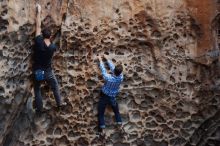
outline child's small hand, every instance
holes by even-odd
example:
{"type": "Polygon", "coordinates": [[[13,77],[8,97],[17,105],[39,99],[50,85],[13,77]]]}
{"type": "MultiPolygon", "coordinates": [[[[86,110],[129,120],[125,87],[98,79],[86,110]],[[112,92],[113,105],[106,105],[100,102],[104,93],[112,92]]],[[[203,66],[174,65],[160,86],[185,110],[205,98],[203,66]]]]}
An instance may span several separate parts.
{"type": "Polygon", "coordinates": [[[103,55],[104,62],[105,61],[109,60],[108,59],[106,55],[103,55]]]}
{"type": "Polygon", "coordinates": [[[98,59],[101,63],[102,59],[101,56],[98,56],[98,59]]]}
{"type": "Polygon", "coordinates": [[[107,57],[104,53],[103,58],[105,58],[107,61],[107,57]]]}

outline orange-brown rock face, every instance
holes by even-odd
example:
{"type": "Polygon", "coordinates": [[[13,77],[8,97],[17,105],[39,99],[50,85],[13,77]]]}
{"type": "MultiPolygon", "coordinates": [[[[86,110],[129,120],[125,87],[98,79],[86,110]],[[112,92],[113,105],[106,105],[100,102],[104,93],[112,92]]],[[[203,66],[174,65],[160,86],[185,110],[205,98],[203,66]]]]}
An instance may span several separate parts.
{"type": "Polygon", "coordinates": [[[196,54],[196,56],[200,56],[204,54],[206,52],[213,49],[217,49],[215,48],[213,48],[215,43],[214,41],[212,29],[211,25],[210,25],[215,16],[217,8],[217,4],[212,1],[205,1],[207,0],[201,1],[192,1],[186,0],[187,6],[187,8],[189,8],[191,13],[195,20],[193,26],[195,30],[198,37],[198,44],[196,54]]]}
{"type": "Polygon", "coordinates": [[[53,96],[47,85],[42,84],[42,92],[44,99],[44,108],[48,110],[40,118],[35,115],[32,105],[34,95],[32,90],[31,65],[31,51],[35,28],[35,1],[0,0],[0,63],[1,67],[0,74],[0,144],[5,145],[70,145],[115,145],[120,146],[124,145],[163,146],[192,146],[219,145],[220,124],[219,71],[219,64],[218,59],[219,53],[216,22],[218,24],[217,5],[214,1],[204,0],[200,2],[193,2],[186,0],[82,0],[38,0],[42,7],[42,27],[48,26],[52,28],[55,41],[59,48],[54,58],[53,66],[59,82],[62,96],[68,105],[59,111],[55,111],[55,102],[53,96]],[[117,98],[122,116],[124,133],[122,134],[116,127],[114,123],[114,115],[110,107],[105,113],[106,129],[106,138],[100,138],[96,135],[97,129],[97,105],[99,98],[100,88],[104,84],[98,67],[97,56],[105,54],[116,63],[121,63],[124,68],[124,81],[121,87],[120,93],[117,98]]]}

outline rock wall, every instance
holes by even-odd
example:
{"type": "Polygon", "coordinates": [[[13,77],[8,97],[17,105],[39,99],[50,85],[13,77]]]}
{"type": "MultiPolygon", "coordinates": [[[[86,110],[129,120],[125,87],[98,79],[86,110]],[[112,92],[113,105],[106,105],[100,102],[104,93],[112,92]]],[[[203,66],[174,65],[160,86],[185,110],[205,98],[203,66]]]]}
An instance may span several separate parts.
{"type": "Polygon", "coordinates": [[[216,28],[212,28],[212,22],[216,19],[217,2],[205,0],[201,2],[195,2],[191,3],[187,0],[104,0],[40,0],[36,1],[0,0],[0,22],[0,63],[1,67],[0,76],[0,109],[0,144],[5,145],[84,145],[126,145],[165,146],[218,145],[219,141],[220,120],[219,111],[220,106],[219,89],[219,70],[217,36],[215,32],[216,28]],[[31,51],[35,28],[35,2],[39,2],[42,6],[42,27],[48,26],[52,27],[55,43],[60,47],[54,58],[54,69],[58,79],[62,96],[67,103],[66,107],[59,111],[54,110],[55,102],[52,94],[46,84],[42,86],[44,98],[44,106],[48,111],[40,117],[35,116],[32,105],[33,97],[31,71],[31,51]],[[124,136],[114,126],[114,115],[109,107],[106,111],[105,118],[107,126],[106,133],[106,139],[97,138],[97,103],[99,99],[99,94],[103,81],[98,67],[97,55],[105,54],[115,62],[123,65],[125,79],[121,87],[121,91],[117,99],[119,104],[123,120],[124,136]]]}

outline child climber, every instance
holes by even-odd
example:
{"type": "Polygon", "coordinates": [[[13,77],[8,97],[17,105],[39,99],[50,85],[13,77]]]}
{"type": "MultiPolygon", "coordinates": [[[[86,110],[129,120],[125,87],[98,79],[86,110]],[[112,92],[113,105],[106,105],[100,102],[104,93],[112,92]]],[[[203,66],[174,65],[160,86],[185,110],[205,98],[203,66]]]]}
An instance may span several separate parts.
{"type": "Polygon", "coordinates": [[[116,97],[119,91],[120,85],[123,80],[123,75],[122,73],[123,69],[122,65],[113,66],[115,65],[109,60],[108,60],[106,56],[103,56],[107,62],[112,74],[108,74],[106,70],[103,62],[101,57],[99,57],[99,66],[101,70],[102,75],[105,81],[104,86],[103,85],[101,92],[101,96],[98,105],[98,117],[99,133],[102,134],[105,127],[104,114],[106,106],[109,105],[111,106],[115,115],[115,119],[117,124],[120,126],[122,125],[122,120],[119,111],[118,105],[116,99],[116,97]]]}

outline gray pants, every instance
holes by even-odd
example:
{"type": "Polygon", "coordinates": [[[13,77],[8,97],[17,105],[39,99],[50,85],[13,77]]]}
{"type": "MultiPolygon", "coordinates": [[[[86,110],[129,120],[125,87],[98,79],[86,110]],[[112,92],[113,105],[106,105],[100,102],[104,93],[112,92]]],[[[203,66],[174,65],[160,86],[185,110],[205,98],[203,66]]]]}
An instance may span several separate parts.
{"type": "MultiPolygon", "coordinates": [[[[60,106],[61,102],[61,98],[59,89],[57,80],[52,69],[49,69],[45,71],[45,79],[47,83],[51,88],[53,92],[57,105],[58,106],[60,106]]],[[[42,111],[43,107],[42,97],[41,92],[41,82],[34,79],[34,85],[35,101],[36,111],[42,111]]]]}

